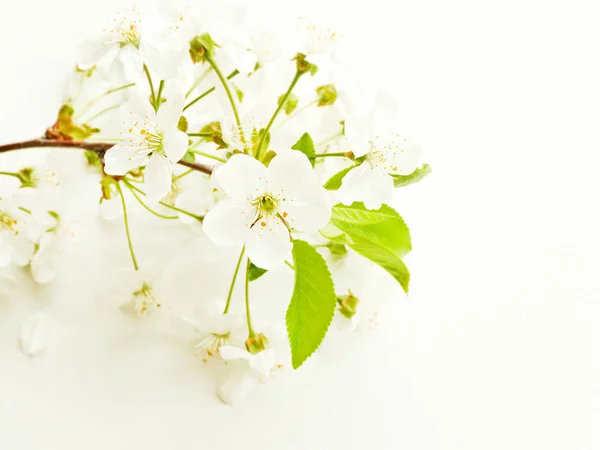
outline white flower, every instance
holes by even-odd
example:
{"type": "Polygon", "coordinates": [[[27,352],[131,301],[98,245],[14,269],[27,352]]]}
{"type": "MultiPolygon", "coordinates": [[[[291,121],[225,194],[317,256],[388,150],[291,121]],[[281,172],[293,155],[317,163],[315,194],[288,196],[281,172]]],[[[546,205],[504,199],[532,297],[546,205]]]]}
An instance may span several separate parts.
{"type": "Polygon", "coordinates": [[[268,168],[252,157],[242,154],[233,155],[228,162],[215,171],[214,176],[229,198],[221,202],[205,216],[202,230],[218,245],[246,245],[247,254],[251,261],[259,267],[269,270],[281,263],[291,255],[291,229],[305,232],[316,231],[328,222],[330,215],[327,193],[318,182],[308,159],[303,153],[291,150],[279,153],[271,162],[268,168]]]}
{"type": "Polygon", "coordinates": [[[24,324],[21,329],[21,334],[20,339],[22,352],[31,357],[35,356],[43,352],[53,339],[55,332],[55,323],[43,312],[38,312],[31,316],[24,324]]]}
{"type": "Polygon", "coordinates": [[[314,24],[300,17],[297,27],[298,38],[300,42],[300,52],[304,54],[307,61],[318,66],[329,63],[331,53],[339,39],[339,35],[330,29],[318,27],[314,24]]]}
{"type": "Polygon", "coordinates": [[[267,348],[255,354],[253,354],[244,349],[238,347],[227,345],[223,345],[220,349],[220,356],[226,361],[239,361],[242,363],[231,370],[222,382],[217,387],[217,396],[225,403],[230,405],[238,402],[244,397],[261,381],[270,377],[273,370],[277,367],[276,358],[276,354],[273,348],[267,348]]]}
{"type": "Polygon", "coordinates": [[[231,313],[223,314],[225,302],[221,301],[214,301],[210,305],[199,308],[195,313],[193,318],[185,316],[172,317],[171,322],[176,331],[189,336],[193,339],[195,352],[205,353],[211,356],[217,354],[222,346],[230,343],[232,334],[242,323],[241,318],[239,314],[231,313]]]}
{"type": "Polygon", "coordinates": [[[359,154],[355,157],[364,156],[364,162],[359,166],[351,170],[342,180],[342,185],[338,191],[338,197],[342,203],[349,205],[356,201],[363,202],[368,209],[379,209],[383,203],[387,203],[393,198],[394,190],[394,180],[391,175],[410,175],[418,166],[420,150],[416,144],[407,138],[391,133],[384,136],[377,136],[370,142],[368,152],[364,154],[359,154]]]}
{"type": "Polygon", "coordinates": [[[33,219],[31,214],[25,211],[20,209],[8,199],[4,198],[0,198],[0,267],[7,267],[13,260],[16,265],[23,267],[27,265],[33,256],[35,245],[35,241],[30,234],[29,224],[33,219]]]}
{"type": "Polygon", "coordinates": [[[107,174],[121,176],[133,169],[140,166],[146,166],[144,173],[146,194],[149,201],[155,202],[167,194],[171,186],[172,172],[172,163],[178,162],[188,149],[188,135],[177,128],[183,105],[183,95],[171,94],[156,113],[149,102],[136,95],[121,108],[122,132],[123,141],[107,151],[105,155],[105,170],[107,174]]]}
{"type": "Polygon", "coordinates": [[[17,281],[13,270],[3,268],[0,271],[0,300],[4,295],[8,296],[14,289],[17,285],[17,281]]]}
{"type": "Polygon", "coordinates": [[[172,10],[166,11],[160,10],[143,17],[134,6],[131,10],[118,13],[113,19],[109,27],[104,29],[100,36],[96,39],[87,41],[81,49],[78,64],[79,68],[85,70],[95,66],[104,71],[108,71],[116,60],[122,64],[127,77],[134,78],[141,72],[144,63],[161,79],[166,80],[177,76],[179,67],[185,56],[189,39],[185,32],[187,23],[184,12],[172,10]]]}
{"type": "MultiPolygon", "coordinates": [[[[201,175],[196,177],[191,182],[186,182],[176,197],[174,203],[175,207],[185,210],[200,216],[203,216],[216,204],[217,194],[213,189],[211,185],[210,179],[201,175]]],[[[201,223],[195,218],[180,212],[179,217],[182,222],[190,226],[194,230],[201,231],[201,223]]]]}

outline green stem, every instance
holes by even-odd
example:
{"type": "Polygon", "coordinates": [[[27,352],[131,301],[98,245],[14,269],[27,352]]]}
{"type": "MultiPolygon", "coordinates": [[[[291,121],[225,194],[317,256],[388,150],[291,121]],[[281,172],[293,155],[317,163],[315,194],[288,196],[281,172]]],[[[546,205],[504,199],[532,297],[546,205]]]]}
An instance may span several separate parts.
{"type": "Polygon", "coordinates": [[[243,131],[241,126],[241,122],[240,118],[235,101],[228,83],[226,79],[223,75],[221,71],[214,60],[209,56],[207,51],[205,54],[205,59],[211,66],[217,75],[221,82],[225,90],[233,111],[233,112],[237,126],[240,132],[242,142],[246,143],[243,135],[243,131]]]}
{"type": "Polygon", "coordinates": [[[135,271],[139,271],[139,267],[136,258],[131,239],[129,225],[125,200],[122,190],[119,183],[116,183],[117,189],[120,196],[123,210],[125,227],[128,243],[129,249],[133,263],[135,271]]]}
{"type": "Polygon", "coordinates": [[[285,263],[287,266],[293,270],[295,270],[293,265],[289,262],[286,259],[285,263]]]}
{"type": "MultiPolygon", "coordinates": [[[[163,206],[170,209],[181,213],[189,216],[201,222],[204,217],[190,212],[186,210],[179,208],[169,204],[162,201],[157,202],[163,206]]],[[[128,185],[133,189],[142,195],[146,196],[146,193],[130,183],[135,180],[132,180],[127,178],[123,178],[123,181],[129,183],[128,185]]]]}
{"type": "MultiPolygon", "coordinates": [[[[201,94],[193,100],[186,105],[183,109],[184,112],[186,110],[190,107],[214,91],[215,91],[215,87],[212,87],[201,94]]],[[[239,72],[238,70],[234,70],[231,74],[227,76],[227,79],[230,80],[240,73],[239,72]]]]}
{"type": "Polygon", "coordinates": [[[192,153],[200,155],[217,161],[225,163],[226,161],[226,159],[221,158],[204,152],[191,148],[189,148],[188,151],[190,151],[192,153]]]}
{"type": "Polygon", "coordinates": [[[211,137],[212,135],[212,133],[208,132],[199,132],[197,133],[188,133],[187,132],[188,136],[195,137],[211,137]]]}
{"type": "Polygon", "coordinates": [[[233,276],[228,293],[226,304],[224,309],[223,314],[227,314],[229,310],[230,305],[234,289],[235,284],[241,264],[245,250],[245,247],[243,247],[236,265],[233,276]]]}
{"type": "Polygon", "coordinates": [[[106,108],[102,110],[85,121],[89,123],[106,113],[112,110],[117,109],[120,107],[120,104],[118,104],[106,108]]]}
{"type": "Polygon", "coordinates": [[[343,130],[341,130],[341,131],[319,142],[315,144],[315,148],[317,148],[343,135],[343,130]]]}
{"type": "Polygon", "coordinates": [[[14,177],[20,180],[21,180],[21,176],[17,173],[13,172],[0,171],[0,175],[2,175],[14,177]]]}
{"type": "MultiPolygon", "coordinates": [[[[264,132],[261,137],[261,138],[256,147],[258,149],[260,149],[264,140],[276,118],[279,113],[285,104],[293,89],[303,73],[299,71],[297,71],[287,91],[284,96],[279,103],[277,108],[274,113],[267,125],[264,132]]],[[[259,159],[261,155],[254,155],[259,159]]]]}
{"type": "Polygon", "coordinates": [[[110,89],[98,96],[89,101],[80,111],[76,112],[76,116],[80,117],[84,115],[87,111],[99,101],[106,96],[111,94],[122,90],[127,89],[135,85],[135,83],[130,83],[125,85],[116,88],[110,89]]]}
{"type": "Polygon", "coordinates": [[[246,278],[245,285],[245,300],[246,314],[249,337],[254,338],[256,334],[252,326],[251,319],[250,307],[249,302],[249,282],[250,260],[247,258],[246,278]]]}
{"type": "Polygon", "coordinates": [[[165,82],[164,80],[161,80],[159,86],[158,92],[156,98],[154,106],[155,111],[157,111],[159,109],[161,102],[161,96],[164,88],[165,82]]]}
{"type": "Polygon", "coordinates": [[[151,93],[151,102],[153,106],[156,105],[156,96],[153,83],[150,75],[149,70],[146,64],[143,65],[143,70],[145,73],[150,87],[151,93]]]}
{"type": "Polygon", "coordinates": [[[312,106],[318,102],[318,98],[317,98],[298,109],[278,124],[274,129],[274,130],[278,130],[291,120],[299,115],[307,109],[312,106]]]}
{"type": "Polygon", "coordinates": [[[178,175],[173,178],[174,181],[184,177],[185,176],[193,172],[193,169],[190,169],[178,175]]]}
{"type": "Polygon", "coordinates": [[[178,219],[178,216],[169,216],[163,215],[155,211],[145,204],[142,199],[138,196],[132,186],[125,180],[124,181],[124,182],[138,202],[149,212],[158,217],[164,219],[170,219],[168,220],[178,219]]]}
{"type": "Polygon", "coordinates": [[[315,158],[324,157],[347,157],[346,153],[344,152],[333,152],[331,153],[325,153],[317,154],[316,153],[315,158]]]}
{"type": "Polygon", "coordinates": [[[186,92],[185,96],[186,100],[199,85],[208,75],[212,69],[211,66],[204,71],[192,85],[190,89],[186,92]]]}

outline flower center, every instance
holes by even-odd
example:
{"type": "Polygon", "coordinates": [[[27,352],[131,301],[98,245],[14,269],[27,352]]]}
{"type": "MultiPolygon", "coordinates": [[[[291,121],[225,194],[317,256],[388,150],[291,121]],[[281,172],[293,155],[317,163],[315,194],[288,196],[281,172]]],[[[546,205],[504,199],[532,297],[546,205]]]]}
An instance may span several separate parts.
{"type": "Polygon", "coordinates": [[[219,351],[220,347],[227,344],[230,340],[230,332],[228,332],[223,334],[213,333],[208,334],[208,335],[194,346],[197,351],[202,351],[206,352],[209,356],[213,356],[219,351]]]}
{"type": "Polygon", "coordinates": [[[407,139],[395,134],[391,134],[390,139],[383,144],[377,143],[370,143],[370,150],[366,159],[375,168],[379,168],[389,173],[396,173],[399,169],[397,162],[397,157],[405,151],[404,147],[406,144],[407,139]]]}
{"type": "Polygon", "coordinates": [[[0,230],[13,230],[17,222],[17,220],[10,215],[10,214],[5,211],[0,211],[0,230]]]}
{"type": "Polygon", "coordinates": [[[107,43],[119,42],[120,46],[123,47],[127,45],[132,45],[137,48],[139,48],[140,42],[140,32],[139,27],[140,23],[140,19],[131,19],[125,16],[117,15],[113,20],[114,24],[112,28],[103,30],[108,33],[110,37],[107,43]]]}
{"type": "Polygon", "coordinates": [[[135,300],[135,309],[139,318],[146,315],[156,308],[160,308],[161,304],[158,302],[153,293],[151,286],[144,282],[139,290],[133,293],[135,300]]]}
{"type": "Polygon", "coordinates": [[[138,149],[138,153],[146,154],[147,153],[152,152],[164,155],[163,142],[163,135],[155,125],[144,120],[137,118],[137,119],[132,126],[128,128],[127,132],[121,132],[124,137],[127,146],[138,149]]]}
{"type": "Polygon", "coordinates": [[[266,217],[270,217],[277,214],[279,201],[276,197],[270,194],[265,194],[250,202],[256,209],[258,218],[266,217]]]}

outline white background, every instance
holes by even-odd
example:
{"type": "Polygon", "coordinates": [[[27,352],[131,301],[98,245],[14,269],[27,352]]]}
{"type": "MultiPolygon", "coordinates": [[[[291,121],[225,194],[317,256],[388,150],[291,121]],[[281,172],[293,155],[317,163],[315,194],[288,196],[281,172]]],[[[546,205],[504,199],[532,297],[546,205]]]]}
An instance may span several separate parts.
{"type": "MultiPolygon", "coordinates": [[[[75,281],[39,291],[36,299],[17,296],[0,304],[0,449],[276,449],[441,449],[446,450],[543,449],[591,450],[600,448],[600,293],[597,286],[600,267],[599,165],[600,161],[600,9],[595,1],[523,0],[307,1],[270,3],[309,16],[330,16],[332,25],[358,37],[357,56],[393,88],[400,101],[403,127],[419,139],[435,172],[429,179],[402,192],[398,204],[414,235],[414,250],[408,261],[413,274],[412,295],[397,302],[385,327],[349,341],[344,352],[321,354],[296,373],[263,387],[246,402],[232,408],[219,404],[197,363],[125,317],[86,314],[90,285],[108,283],[109,274],[82,272],[82,266],[93,267],[93,234],[79,236],[65,258],[75,281]],[[56,342],[42,357],[30,360],[17,349],[18,328],[28,313],[42,307],[52,310],[60,325],[56,342]]],[[[0,143],[38,136],[55,118],[63,75],[72,68],[77,41],[103,26],[123,2],[112,0],[93,2],[79,0],[29,1],[0,0],[0,143]]],[[[0,164],[16,168],[25,156],[3,155],[0,164]]]]}

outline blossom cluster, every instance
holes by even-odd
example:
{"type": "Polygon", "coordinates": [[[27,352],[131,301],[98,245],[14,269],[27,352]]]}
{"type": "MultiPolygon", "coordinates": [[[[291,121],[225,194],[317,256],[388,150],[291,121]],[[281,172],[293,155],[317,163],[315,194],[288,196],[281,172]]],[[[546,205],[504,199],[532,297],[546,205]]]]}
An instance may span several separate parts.
{"type": "MultiPolygon", "coordinates": [[[[137,318],[166,314],[175,332],[191,337],[195,353],[225,361],[230,370],[218,383],[218,397],[229,404],[244,396],[253,386],[289,364],[287,351],[277,351],[278,322],[270,329],[257,330],[252,326],[250,283],[286,265],[294,272],[294,289],[286,316],[280,319],[287,329],[292,366],[297,369],[320,345],[334,319],[351,331],[373,325],[376,296],[363,286],[370,270],[394,279],[407,292],[410,274],[401,259],[412,249],[409,231],[399,214],[388,205],[396,189],[419,180],[430,171],[422,164],[419,146],[406,136],[380,94],[370,96],[359,88],[340,57],[343,39],[331,30],[300,19],[284,26],[260,22],[260,15],[251,9],[221,14],[170,7],[145,14],[136,8],[118,13],[99,35],[83,43],[75,72],[70,75],[58,117],[42,139],[44,146],[77,147],[100,180],[98,192],[100,213],[106,220],[124,220],[133,267],[120,298],[130,303],[137,318]],[[164,219],[179,219],[187,225],[181,230],[204,235],[220,248],[237,248],[237,264],[222,299],[200,298],[196,314],[172,315],[154,290],[152,270],[136,257],[127,219],[127,202],[136,201],[150,213],[164,219]],[[237,278],[246,278],[245,316],[232,311],[232,294],[237,278]],[[363,276],[354,274],[352,266],[358,260],[363,276]]],[[[60,225],[59,206],[53,207],[59,186],[42,180],[43,167],[30,167],[8,174],[20,182],[20,188],[0,199],[0,266],[28,266],[38,282],[50,282],[55,268],[50,263],[51,243],[60,225]]]]}

